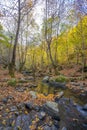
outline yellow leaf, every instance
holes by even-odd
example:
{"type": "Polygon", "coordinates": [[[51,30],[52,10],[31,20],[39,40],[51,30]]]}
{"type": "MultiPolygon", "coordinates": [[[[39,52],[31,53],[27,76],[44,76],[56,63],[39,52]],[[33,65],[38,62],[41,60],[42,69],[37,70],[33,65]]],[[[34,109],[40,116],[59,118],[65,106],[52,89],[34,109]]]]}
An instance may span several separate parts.
{"type": "Polygon", "coordinates": [[[2,123],[4,125],[6,125],[6,120],[3,120],[2,123]]]}

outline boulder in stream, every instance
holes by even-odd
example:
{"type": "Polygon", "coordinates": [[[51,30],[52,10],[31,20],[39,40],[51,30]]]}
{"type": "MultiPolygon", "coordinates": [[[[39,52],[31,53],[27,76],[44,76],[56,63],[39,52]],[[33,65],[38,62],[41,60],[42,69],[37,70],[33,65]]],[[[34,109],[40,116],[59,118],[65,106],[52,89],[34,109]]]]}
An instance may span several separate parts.
{"type": "Polygon", "coordinates": [[[59,88],[66,89],[66,83],[62,83],[54,81],[50,81],[49,84],[51,86],[58,87],[59,88]]]}
{"type": "Polygon", "coordinates": [[[55,101],[57,101],[61,98],[63,97],[64,93],[62,90],[61,92],[59,92],[56,94],[55,101]]]}
{"type": "Polygon", "coordinates": [[[48,83],[49,81],[49,76],[45,76],[42,81],[43,82],[48,83]]]}
{"type": "Polygon", "coordinates": [[[60,120],[59,114],[58,103],[50,101],[47,101],[43,106],[45,112],[53,118],[57,120],[60,120]]]}

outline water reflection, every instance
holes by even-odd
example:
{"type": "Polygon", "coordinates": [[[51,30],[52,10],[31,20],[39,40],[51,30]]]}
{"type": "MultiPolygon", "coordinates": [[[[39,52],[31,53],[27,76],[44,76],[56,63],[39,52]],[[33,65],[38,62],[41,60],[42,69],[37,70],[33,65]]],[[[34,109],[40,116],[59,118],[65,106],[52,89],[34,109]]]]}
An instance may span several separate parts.
{"type": "Polygon", "coordinates": [[[54,87],[52,87],[47,84],[42,83],[38,83],[38,85],[36,89],[36,91],[45,95],[52,94],[54,94],[54,89],[55,91],[54,87]]]}
{"type": "Polygon", "coordinates": [[[74,100],[74,102],[81,104],[85,104],[85,100],[84,99],[82,100],[77,96],[78,95],[74,93],[69,89],[64,89],[52,86],[48,85],[50,84],[39,82],[37,87],[36,88],[32,88],[33,91],[38,91],[36,92],[41,93],[45,95],[46,96],[49,94],[55,94],[61,91],[65,92],[64,93],[64,97],[69,98],[73,100],[74,100]]]}

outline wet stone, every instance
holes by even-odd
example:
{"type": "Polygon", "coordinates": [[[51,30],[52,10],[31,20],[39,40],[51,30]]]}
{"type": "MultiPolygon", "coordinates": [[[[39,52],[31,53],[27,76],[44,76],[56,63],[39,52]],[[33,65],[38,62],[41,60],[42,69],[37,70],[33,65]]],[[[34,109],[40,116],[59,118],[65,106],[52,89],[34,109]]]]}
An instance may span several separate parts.
{"type": "Polygon", "coordinates": [[[67,130],[67,128],[65,127],[63,127],[62,130],[67,130]]]}
{"type": "Polygon", "coordinates": [[[3,98],[2,101],[3,103],[7,103],[8,102],[8,98],[3,98]]]}
{"type": "Polygon", "coordinates": [[[49,82],[50,77],[49,76],[45,76],[42,81],[43,82],[49,82]]]}
{"type": "Polygon", "coordinates": [[[3,130],[12,130],[12,127],[6,127],[8,128],[4,128],[3,130]]]}
{"type": "Polygon", "coordinates": [[[43,111],[42,111],[38,113],[38,116],[40,120],[42,120],[46,117],[46,113],[43,111]]]}
{"type": "Polygon", "coordinates": [[[85,124],[82,124],[84,128],[84,130],[86,130],[87,128],[87,123],[83,123],[85,124]]]}
{"type": "Polygon", "coordinates": [[[23,115],[18,116],[15,123],[15,127],[14,130],[17,130],[20,125],[20,128],[22,128],[22,130],[29,130],[29,126],[30,126],[32,121],[28,113],[28,115],[21,114],[23,115]]]}
{"type": "Polygon", "coordinates": [[[21,110],[19,109],[24,110],[25,108],[25,104],[23,103],[19,103],[17,106],[18,109],[21,110]]]}
{"type": "Polygon", "coordinates": [[[12,126],[12,124],[15,119],[13,116],[11,119],[10,117],[7,121],[8,126],[12,126]]]}
{"type": "Polygon", "coordinates": [[[87,111],[87,104],[85,104],[82,109],[85,111],[87,111]]]}
{"type": "Polygon", "coordinates": [[[44,128],[44,130],[52,130],[50,129],[52,128],[47,125],[45,125],[44,128]]]}
{"type": "Polygon", "coordinates": [[[10,111],[12,112],[17,111],[17,107],[15,106],[13,106],[9,109],[12,109],[10,111]]]}
{"type": "Polygon", "coordinates": [[[21,78],[19,81],[19,83],[27,83],[28,82],[25,78],[21,78]]]}
{"type": "Polygon", "coordinates": [[[43,106],[44,111],[54,119],[59,120],[60,120],[59,114],[58,103],[50,101],[47,101],[43,106]]]}
{"type": "Polygon", "coordinates": [[[24,79],[26,80],[34,80],[34,77],[28,77],[26,78],[24,79]]]}
{"type": "Polygon", "coordinates": [[[3,112],[3,117],[5,117],[9,114],[6,112],[4,114],[3,112]]]}
{"type": "Polygon", "coordinates": [[[32,110],[33,108],[33,103],[29,102],[27,103],[25,103],[25,107],[29,110],[32,110]]]}
{"type": "Polygon", "coordinates": [[[3,130],[5,128],[1,127],[0,126],[0,130],[3,130]]]}
{"type": "Polygon", "coordinates": [[[19,112],[15,112],[15,116],[18,116],[19,114],[19,112]]]}
{"type": "Polygon", "coordinates": [[[12,99],[14,99],[14,97],[10,95],[7,97],[7,98],[11,100],[12,99]]]}
{"type": "Polygon", "coordinates": [[[52,125],[51,128],[51,130],[58,130],[58,128],[54,125],[52,125]]]}
{"type": "Polygon", "coordinates": [[[54,120],[53,123],[58,129],[59,127],[59,122],[56,120],[54,120]]]}
{"type": "Polygon", "coordinates": [[[41,108],[40,106],[35,105],[34,108],[35,111],[39,112],[41,108]]]}
{"type": "Polygon", "coordinates": [[[18,87],[15,89],[19,92],[24,92],[25,88],[18,87]]]}

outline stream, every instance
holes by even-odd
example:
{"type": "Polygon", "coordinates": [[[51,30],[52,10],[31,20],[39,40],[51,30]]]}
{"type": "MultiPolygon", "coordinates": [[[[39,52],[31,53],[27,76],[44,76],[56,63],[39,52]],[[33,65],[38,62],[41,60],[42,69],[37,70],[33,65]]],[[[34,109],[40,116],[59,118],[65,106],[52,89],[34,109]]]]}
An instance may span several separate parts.
{"type": "Polygon", "coordinates": [[[62,91],[64,92],[64,97],[67,98],[71,99],[76,103],[80,105],[83,105],[87,103],[87,99],[86,98],[82,98],[75,93],[71,91],[71,90],[67,88],[65,89],[57,87],[55,87],[51,85],[51,86],[46,83],[44,83],[40,81],[39,80],[37,87],[33,87],[29,90],[35,91],[39,93],[41,93],[45,95],[46,96],[49,94],[53,94],[58,93],[62,91]]]}
{"type": "Polygon", "coordinates": [[[87,102],[87,98],[83,98],[79,97],[76,93],[73,92],[69,89],[68,88],[64,89],[48,85],[47,83],[39,82],[37,87],[35,88],[31,88],[32,90],[37,92],[40,93],[44,94],[46,96],[49,94],[53,94],[58,93],[62,91],[64,92],[64,96],[58,101],[56,101],[59,105],[60,114],[61,118],[60,125],[60,129],[58,130],[62,130],[63,126],[64,126],[65,129],[63,130],[87,130],[87,110],[85,111],[84,112],[83,107],[87,102]]]}
{"type": "MultiPolygon", "coordinates": [[[[4,109],[2,109],[0,110],[2,115],[1,114],[0,121],[0,130],[40,130],[39,128],[41,127],[41,130],[83,130],[87,130],[87,106],[84,107],[84,106],[87,102],[87,98],[81,98],[75,93],[70,90],[71,89],[65,88],[67,89],[61,88],[56,86],[55,88],[54,86],[47,84],[49,83],[44,83],[40,80],[32,84],[31,87],[26,86],[28,87],[21,86],[22,84],[14,89],[17,91],[22,95],[22,91],[23,92],[28,88],[29,93],[31,90],[34,94],[36,92],[44,94],[46,96],[49,94],[55,94],[60,92],[63,91],[64,93],[63,97],[57,100],[56,98],[55,101],[50,103],[51,107],[50,108],[46,106],[46,103],[41,106],[37,105],[36,106],[29,101],[27,102],[17,103],[16,105],[13,101],[14,104],[11,104],[13,102],[7,102],[7,104],[5,100],[1,102],[0,107],[4,109]],[[55,112],[55,105],[56,103],[58,106],[56,109],[58,109],[59,112],[55,112]],[[56,119],[56,114],[59,117],[57,118],[56,119]]],[[[11,100],[11,96],[10,99],[8,100],[11,100]]]]}

